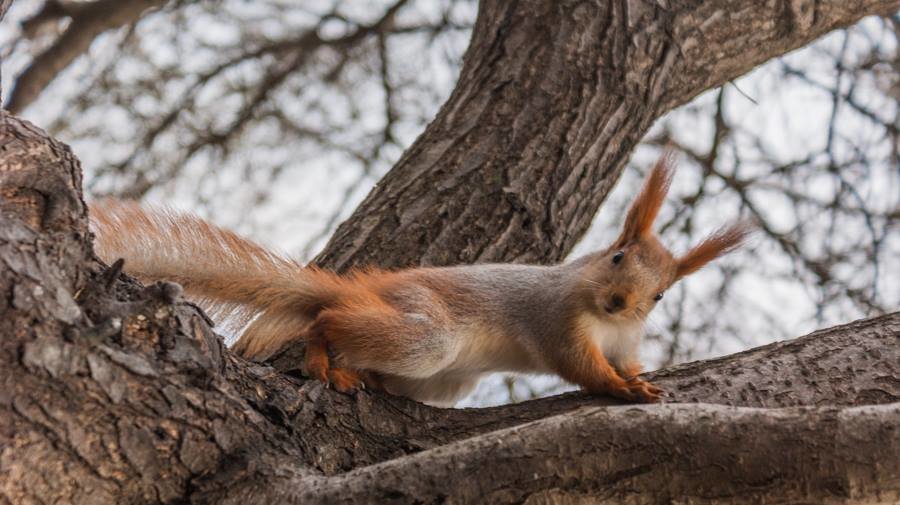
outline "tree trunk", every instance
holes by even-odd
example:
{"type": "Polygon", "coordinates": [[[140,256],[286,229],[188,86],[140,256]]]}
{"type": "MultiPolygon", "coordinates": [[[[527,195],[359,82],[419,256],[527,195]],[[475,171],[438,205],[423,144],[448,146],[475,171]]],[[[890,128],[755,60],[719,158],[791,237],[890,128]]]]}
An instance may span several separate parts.
{"type": "MultiPolygon", "coordinates": [[[[674,367],[649,376],[671,393],[670,404],[636,407],[578,393],[490,409],[444,410],[381,394],[342,395],[306,379],[238,359],[225,350],[201,313],[180,299],[177,285],[162,283],[145,288],[96,262],[91,255],[78,163],[68,148],[32,126],[0,111],[0,289],[0,500],[4,503],[305,502],[410,502],[649,503],[730,501],[736,503],[860,501],[896,502],[900,488],[897,456],[900,388],[900,312],[718,359],[674,367]]],[[[897,2],[815,2],[810,16],[797,2],[754,10],[752,2],[672,2],[668,12],[626,1],[609,3],[608,11],[585,5],[484,3],[458,88],[440,116],[330,244],[322,261],[339,269],[361,262],[396,264],[497,260],[556,261],[570,248],[613,183],[625,157],[652,119],[664,110],[834,27],[894,6],[897,2]],[[749,60],[729,57],[740,48],[749,60]]]]}

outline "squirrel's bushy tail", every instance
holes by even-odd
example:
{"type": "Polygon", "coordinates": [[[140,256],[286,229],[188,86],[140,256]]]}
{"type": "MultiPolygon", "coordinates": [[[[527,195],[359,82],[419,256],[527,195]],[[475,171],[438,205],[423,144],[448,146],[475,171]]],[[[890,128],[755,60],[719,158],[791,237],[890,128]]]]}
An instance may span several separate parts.
{"type": "Polygon", "coordinates": [[[90,205],[91,226],[95,234],[95,251],[100,258],[109,263],[124,257],[126,272],[146,282],[165,280],[177,282],[183,286],[187,295],[195,300],[215,317],[227,315],[232,326],[245,329],[234,350],[248,358],[259,359],[267,357],[291,340],[298,338],[320,310],[335,300],[343,288],[341,279],[332,273],[303,266],[295,261],[268,250],[234,233],[211,224],[195,216],[177,213],[163,208],[144,208],[134,203],[111,200],[101,200],[90,205]]]}

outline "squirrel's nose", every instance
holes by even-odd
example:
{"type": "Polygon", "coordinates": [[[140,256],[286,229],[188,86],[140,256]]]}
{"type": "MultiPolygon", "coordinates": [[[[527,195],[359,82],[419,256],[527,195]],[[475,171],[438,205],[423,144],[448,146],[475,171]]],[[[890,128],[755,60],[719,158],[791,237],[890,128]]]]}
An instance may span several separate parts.
{"type": "Polygon", "coordinates": [[[609,299],[606,305],[605,304],[605,309],[608,313],[612,314],[621,310],[625,307],[625,299],[619,294],[613,294],[609,299]]]}

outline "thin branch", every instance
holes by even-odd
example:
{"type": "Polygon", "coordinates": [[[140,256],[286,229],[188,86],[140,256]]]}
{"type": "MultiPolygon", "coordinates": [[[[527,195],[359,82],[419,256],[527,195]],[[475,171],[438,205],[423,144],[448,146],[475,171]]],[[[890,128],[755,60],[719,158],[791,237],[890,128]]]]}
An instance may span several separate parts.
{"type": "Polygon", "coordinates": [[[29,67],[17,78],[5,107],[13,113],[18,113],[34,101],[58,74],[88,49],[97,36],[106,31],[118,28],[138,21],[146,11],[163,6],[169,0],[97,0],[71,12],[71,23],[52,45],[34,59],[29,67]]]}

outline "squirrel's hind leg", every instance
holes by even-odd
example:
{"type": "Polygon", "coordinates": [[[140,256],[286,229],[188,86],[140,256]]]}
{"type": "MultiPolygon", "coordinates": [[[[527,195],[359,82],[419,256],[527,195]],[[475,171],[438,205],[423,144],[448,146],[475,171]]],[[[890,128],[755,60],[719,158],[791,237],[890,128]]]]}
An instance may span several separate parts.
{"type": "Polygon", "coordinates": [[[360,388],[366,383],[364,374],[349,368],[332,367],[328,351],[328,343],[321,322],[317,322],[310,330],[306,348],[305,363],[305,369],[309,376],[327,384],[332,384],[338,391],[349,392],[360,388]]]}
{"type": "Polygon", "coordinates": [[[413,378],[426,378],[442,371],[453,361],[459,350],[451,334],[443,330],[441,314],[409,313],[399,311],[386,303],[365,303],[361,304],[349,304],[324,310],[319,315],[316,323],[329,350],[333,351],[336,360],[339,365],[362,371],[413,378]]]}

